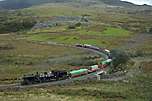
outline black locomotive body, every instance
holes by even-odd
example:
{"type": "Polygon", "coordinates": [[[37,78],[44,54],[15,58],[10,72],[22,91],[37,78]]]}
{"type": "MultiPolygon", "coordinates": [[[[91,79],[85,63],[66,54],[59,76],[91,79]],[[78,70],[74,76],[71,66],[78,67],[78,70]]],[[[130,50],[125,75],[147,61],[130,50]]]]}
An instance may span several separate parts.
{"type": "Polygon", "coordinates": [[[28,85],[33,84],[44,83],[56,81],[60,80],[64,80],[69,78],[69,74],[65,71],[52,71],[50,72],[39,73],[37,72],[36,74],[26,75],[22,77],[22,80],[21,85],[28,85]]]}

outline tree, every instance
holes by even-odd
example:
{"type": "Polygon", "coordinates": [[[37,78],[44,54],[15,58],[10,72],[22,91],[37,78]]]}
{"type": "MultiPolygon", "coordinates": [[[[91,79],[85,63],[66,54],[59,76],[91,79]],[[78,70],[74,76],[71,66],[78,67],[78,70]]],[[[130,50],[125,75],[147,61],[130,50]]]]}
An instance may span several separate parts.
{"type": "MultiPolygon", "coordinates": [[[[111,51],[111,55],[113,58],[113,64],[112,71],[116,71],[121,70],[123,69],[124,70],[124,63],[125,64],[128,62],[129,58],[128,54],[125,52],[121,50],[115,50],[117,49],[111,51]],[[123,68],[122,67],[123,65],[123,68]]],[[[125,67],[126,67],[126,66],[125,65],[125,67]]]]}

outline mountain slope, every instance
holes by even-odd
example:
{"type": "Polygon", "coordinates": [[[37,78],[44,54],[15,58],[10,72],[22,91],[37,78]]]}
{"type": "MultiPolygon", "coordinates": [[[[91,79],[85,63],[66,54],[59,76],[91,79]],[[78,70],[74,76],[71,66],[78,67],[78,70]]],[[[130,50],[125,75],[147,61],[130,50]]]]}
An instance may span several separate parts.
{"type": "Polygon", "coordinates": [[[46,3],[69,3],[74,2],[72,3],[77,3],[82,4],[80,3],[86,4],[84,3],[91,5],[96,4],[100,4],[98,5],[103,4],[115,6],[120,6],[127,7],[136,6],[133,4],[128,2],[117,0],[92,0],[94,1],[90,0],[6,0],[4,1],[0,1],[0,8],[3,9],[17,9],[29,7],[34,5],[38,5],[46,3]]]}
{"type": "Polygon", "coordinates": [[[6,1],[1,1],[0,3],[0,7],[4,9],[17,9],[29,7],[35,5],[39,5],[45,3],[54,3],[63,2],[61,3],[71,1],[69,0],[4,0],[6,1]]]}

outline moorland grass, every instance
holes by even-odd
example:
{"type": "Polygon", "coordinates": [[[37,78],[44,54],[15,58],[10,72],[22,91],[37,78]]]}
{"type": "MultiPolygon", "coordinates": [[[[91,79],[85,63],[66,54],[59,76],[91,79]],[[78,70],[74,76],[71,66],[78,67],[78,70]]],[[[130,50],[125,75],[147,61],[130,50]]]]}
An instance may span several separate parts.
{"type": "MultiPolygon", "coordinates": [[[[62,69],[66,68],[66,69],[70,66],[66,65],[62,65],[54,66],[46,62],[49,59],[62,57],[66,55],[67,56],[83,54],[85,52],[82,50],[76,49],[68,47],[59,46],[55,45],[51,45],[35,43],[27,41],[23,39],[20,39],[14,35],[1,35],[0,40],[0,48],[1,46],[0,53],[0,83],[8,83],[13,82],[9,79],[15,79],[26,74],[32,73],[38,71],[48,71],[51,69],[58,69],[62,68],[62,69]],[[3,49],[3,48],[5,45],[13,47],[14,48],[8,49],[3,49]]],[[[12,81],[15,82],[15,81],[16,80],[12,81]]]]}
{"type": "Polygon", "coordinates": [[[107,81],[98,81],[74,82],[71,84],[66,85],[62,86],[51,86],[39,88],[29,88],[21,90],[15,92],[9,91],[0,92],[0,100],[5,101],[6,98],[7,100],[8,101],[12,101],[12,99],[16,99],[13,101],[17,101],[20,100],[25,101],[30,97],[29,101],[46,101],[50,100],[57,101],[61,100],[62,101],[102,101],[108,101],[147,101],[151,99],[150,93],[151,94],[150,82],[146,82],[144,81],[151,79],[148,77],[146,77],[146,74],[144,74],[137,77],[135,77],[129,80],[129,83],[124,82],[120,81],[119,82],[107,81]]]}

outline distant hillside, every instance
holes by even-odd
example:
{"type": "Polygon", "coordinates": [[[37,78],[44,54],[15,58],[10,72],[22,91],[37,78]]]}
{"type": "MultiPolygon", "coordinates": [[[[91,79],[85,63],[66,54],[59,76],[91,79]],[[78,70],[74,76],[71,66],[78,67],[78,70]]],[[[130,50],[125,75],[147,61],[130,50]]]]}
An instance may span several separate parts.
{"type": "Polygon", "coordinates": [[[0,8],[5,9],[17,9],[29,7],[35,5],[39,5],[45,3],[52,3],[63,2],[67,2],[72,0],[4,0],[6,1],[1,1],[0,4],[0,8]]]}
{"type": "Polygon", "coordinates": [[[129,6],[135,6],[135,4],[129,2],[117,0],[99,0],[102,1],[106,4],[116,6],[122,6],[129,7],[127,6],[131,7],[129,6]]]}
{"type": "Polygon", "coordinates": [[[88,4],[89,3],[90,5],[93,4],[91,5],[96,4],[94,3],[101,5],[99,4],[103,4],[115,6],[121,6],[126,7],[135,6],[135,5],[131,3],[118,0],[7,0],[3,1],[0,1],[0,8],[3,9],[20,9],[30,7],[34,5],[40,5],[46,3],[72,3],[70,2],[76,3],[76,2],[81,4],[83,1],[83,5],[84,3],[88,4]]]}

